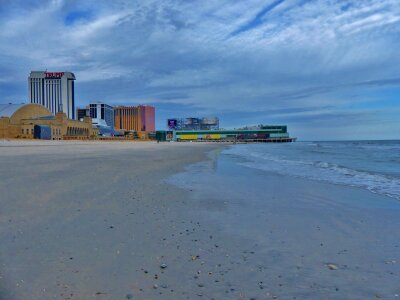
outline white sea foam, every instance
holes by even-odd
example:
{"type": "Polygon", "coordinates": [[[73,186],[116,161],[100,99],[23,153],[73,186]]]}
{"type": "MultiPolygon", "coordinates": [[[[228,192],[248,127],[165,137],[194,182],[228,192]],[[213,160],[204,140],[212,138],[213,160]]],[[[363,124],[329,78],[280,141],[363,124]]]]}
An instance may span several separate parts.
{"type": "MultiPolygon", "coordinates": [[[[308,144],[304,144],[298,143],[298,145],[239,145],[224,151],[224,153],[237,156],[246,159],[241,164],[246,166],[280,174],[345,185],[353,186],[367,189],[373,192],[400,199],[400,177],[394,171],[399,163],[396,152],[390,157],[389,153],[382,153],[382,151],[392,151],[393,147],[397,147],[397,145],[374,145],[374,150],[370,147],[356,151],[355,147],[360,148],[360,144],[350,146],[341,144],[337,145],[336,149],[341,149],[333,153],[326,152],[316,153],[312,151],[308,144]],[[373,158],[371,151],[376,151],[376,147],[380,149],[379,157],[373,158]]],[[[336,147],[331,144],[327,147],[336,147]]],[[[398,171],[400,173],[400,164],[398,171]]]]}

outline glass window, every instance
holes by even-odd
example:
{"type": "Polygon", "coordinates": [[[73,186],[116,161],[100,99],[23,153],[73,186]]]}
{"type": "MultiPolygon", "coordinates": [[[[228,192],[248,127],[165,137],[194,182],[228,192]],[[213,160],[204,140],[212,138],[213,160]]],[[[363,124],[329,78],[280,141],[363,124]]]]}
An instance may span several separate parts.
{"type": "Polygon", "coordinates": [[[97,109],[95,108],[91,108],[90,111],[90,117],[93,118],[97,118],[97,109]]]}

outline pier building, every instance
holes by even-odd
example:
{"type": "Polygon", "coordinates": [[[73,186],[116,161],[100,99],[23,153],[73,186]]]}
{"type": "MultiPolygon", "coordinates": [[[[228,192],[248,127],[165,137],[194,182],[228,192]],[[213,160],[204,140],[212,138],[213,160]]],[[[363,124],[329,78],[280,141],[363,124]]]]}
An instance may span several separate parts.
{"type": "Polygon", "coordinates": [[[267,125],[262,128],[249,130],[240,129],[230,130],[186,130],[164,131],[156,131],[156,137],[158,141],[176,141],[180,142],[191,141],[200,142],[204,141],[211,142],[238,142],[236,143],[245,142],[292,142],[296,139],[290,137],[286,125],[267,125]]]}

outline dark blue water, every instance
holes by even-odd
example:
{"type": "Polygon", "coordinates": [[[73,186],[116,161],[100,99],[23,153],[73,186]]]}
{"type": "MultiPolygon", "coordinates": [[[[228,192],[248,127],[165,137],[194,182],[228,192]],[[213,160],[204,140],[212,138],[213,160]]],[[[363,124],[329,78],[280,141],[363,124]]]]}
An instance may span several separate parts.
{"type": "Polygon", "coordinates": [[[241,164],[247,167],[259,169],[279,174],[310,179],[320,181],[363,188],[372,192],[400,199],[400,141],[347,141],[345,142],[299,142],[287,144],[252,144],[236,145],[224,151],[223,154],[236,156],[245,159],[241,164]]]}

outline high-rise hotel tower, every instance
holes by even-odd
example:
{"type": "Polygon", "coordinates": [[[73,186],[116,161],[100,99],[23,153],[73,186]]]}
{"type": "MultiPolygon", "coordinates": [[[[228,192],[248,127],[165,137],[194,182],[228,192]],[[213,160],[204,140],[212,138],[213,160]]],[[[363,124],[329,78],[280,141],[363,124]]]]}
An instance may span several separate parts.
{"type": "Polygon", "coordinates": [[[122,106],[114,107],[114,118],[115,120],[114,125],[116,129],[127,130],[131,130],[143,132],[150,132],[155,131],[155,109],[153,106],[145,105],[140,105],[138,106],[122,106]]]}
{"type": "Polygon", "coordinates": [[[32,71],[28,77],[29,93],[29,98],[31,103],[41,104],[50,110],[54,114],[61,111],[65,113],[69,119],[75,119],[75,112],[74,85],[75,75],[70,72],[58,72],[36,71],[32,71]]]}

